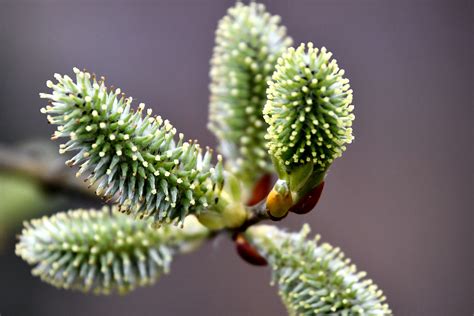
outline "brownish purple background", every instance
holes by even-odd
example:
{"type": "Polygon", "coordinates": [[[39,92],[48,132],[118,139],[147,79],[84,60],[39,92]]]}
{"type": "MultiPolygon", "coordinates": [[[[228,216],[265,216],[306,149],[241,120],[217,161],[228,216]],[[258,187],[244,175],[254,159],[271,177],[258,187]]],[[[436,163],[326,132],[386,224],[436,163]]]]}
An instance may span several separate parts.
{"type": "MultiPolygon", "coordinates": [[[[349,78],[355,93],[355,141],[333,167],[317,210],[306,216],[291,215],[283,224],[297,230],[305,221],[327,241],[338,246],[383,289],[396,315],[470,315],[474,314],[473,191],[473,30],[473,1],[468,1],[284,0],[264,1],[272,13],[279,14],[295,42],[311,41],[332,51],[349,78]]],[[[107,76],[108,81],[170,120],[188,137],[200,139],[201,144],[215,146],[216,140],[206,128],[208,96],[208,74],[215,27],[233,1],[205,0],[131,1],[106,1],[0,0],[0,141],[8,143],[34,138],[47,138],[52,130],[38,110],[43,104],[37,93],[46,90],[45,83],[55,72],[71,74],[73,65],[107,76]]],[[[274,288],[269,286],[270,270],[250,266],[240,260],[228,240],[222,239],[174,262],[171,274],[152,287],[140,289],[125,297],[97,297],[57,290],[30,276],[29,266],[13,255],[13,244],[0,259],[0,312],[2,316],[35,315],[286,315],[274,288]]]]}

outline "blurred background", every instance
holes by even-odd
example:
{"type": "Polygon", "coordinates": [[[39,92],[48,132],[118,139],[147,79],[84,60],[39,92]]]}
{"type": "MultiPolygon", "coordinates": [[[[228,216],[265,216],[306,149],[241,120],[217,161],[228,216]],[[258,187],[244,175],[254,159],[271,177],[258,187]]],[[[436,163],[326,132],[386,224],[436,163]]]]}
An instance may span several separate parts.
{"type": "MultiPolygon", "coordinates": [[[[326,241],[338,246],[383,289],[396,315],[471,315],[474,311],[473,131],[471,123],[473,111],[473,26],[474,10],[472,1],[285,0],[263,1],[271,13],[279,14],[295,42],[311,41],[332,51],[349,78],[355,93],[355,141],[333,167],[317,209],[305,216],[290,216],[282,224],[296,230],[306,221],[326,241]]],[[[190,255],[177,257],[170,273],[152,287],[139,289],[127,296],[98,297],[55,289],[30,275],[30,267],[14,255],[15,235],[21,231],[21,221],[64,209],[98,204],[86,193],[72,193],[53,183],[67,180],[69,175],[61,173],[62,162],[57,154],[57,145],[47,141],[53,130],[39,110],[44,105],[37,93],[46,90],[45,83],[55,72],[71,74],[73,65],[106,76],[108,81],[170,120],[186,137],[199,139],[201,144],[215,146],[217,142],[207,128],[208,72],[217,22],[234,2],[221,0],[109,1],[0,0],[0,161],[23,163],[17,153],[25,153],[47,176],[35,182],[10,171],[0,162],[0,315],[286,315],[274,288],[269,286],[270,270],[247,265],[237,257],[229,240],[219,239],[190,255]]]]}

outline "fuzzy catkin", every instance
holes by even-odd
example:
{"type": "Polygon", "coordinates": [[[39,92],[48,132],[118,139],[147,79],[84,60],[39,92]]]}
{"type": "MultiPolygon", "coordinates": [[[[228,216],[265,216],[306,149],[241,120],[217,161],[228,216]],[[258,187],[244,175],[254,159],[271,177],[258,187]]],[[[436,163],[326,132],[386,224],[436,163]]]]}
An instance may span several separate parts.
{"type": "Polygon", "coordinates": [[[216,167],[211,164],[212,150],[203,151],[195,141],[185,142],[182,134],[175,140],[176,130],[170,123],[159,116],[153,116],[150,108],[143,115],[145,105],[141,103],[135,112],[131,106],[132,98],[124,96],[120,89],[111,90],[106,87],[103,78],[97,80],[95,76],[75,68],[76,80],[55,73],[56,84],[49,80],[46,85],[53,90],[51,94],[40,93],[41,98],[50,99],[50,104],[41,110],[47,117],[49,122],[59,126],[52,138],[67,137],[68,141],[60,146],[60,153],[75,152],[75,156],[68,161],[69,165],[81,165],[77,175],[85,174],[90,185],[97,185],[96,193],[107,199],[113,199],[121,206],[122,210],[141,218],[153,217],[157,223],[182,222],[188,214],[198,214],[205,209],[213,209],[223,184],[224,178],[220,155],[216,167]]]}
{"type": "Polygon", "coordinates": [[[126,293],[139,286],[151,285],[163,274],[168,272],[172,258],[178,252],[192,249],[207,236],[207,230],[192,217],[187,217],[183,229],[170,225],[164,225],[158,229],[152,227],[149,221],[137,221],[118,212],[116,207],[111,211],[107,206],[100,210],[73,210],[26,222],[16,248],[16,254],[33,266],[33,274],[55,287],[99,294],[109,294],[113,292],[126,293]]]}
{"type": "Polygon", "coordinates": [[[340,249],[325,243],[320,244],[318,235],[314,240],[306,239],[310,229],[306,224],[299,233],[287,233],[275,227],[262,225],[249,228],[247,235],[250,241],[268,261],[273,270],[273,281],[279,286],[279,293],[290,315],[356,315],[373,316],[392,315],[382,293],[370,279],[365,279],[365,272],[357,272],[356,266],[350,263],[350,259],[346,258],[340,249]]]}
{"type": "Polygon", "coordinates": [[[332,54],[325,48],[314,48],[312,43],[302,44],[296,49],[290,48],[280,57],[267,89],[267,102],[264,108],[264,117],[269,126],[266,137],[270,154],[289,170],[308,163],[313,163],[320,170],[326,170],[336,158],[341,156],[346,147],[354,138],[352,134],[352,123],[355,117],[352,113],[354,107],[351,103],[353,99],[348,79],[344,78],[344,71],[338,67],[336,60],[331,58],[332,54]]]}
{"type": "Polygon", "coordinates": [[[229,9],[227,15],[220,20],[216,33],[215,47],[211,61],[210,107],[209,128],[218,137],[220,144],[219,149],[226,158],[231,171],[236,174],[246,182],[253,182],[263,173],[272,171],[272,166],[265,145],[264,137],[267,125],[263,119],[262,109],[266,101],[266,95],[267,81],[273,72],[277,59],[281,54],[293,41],[287,36],[285,27],[280,25],[280,17],[272,15],[266,11],[264,5],[251,2],[248,6],[238,2],[235,6],[229,9]]]}

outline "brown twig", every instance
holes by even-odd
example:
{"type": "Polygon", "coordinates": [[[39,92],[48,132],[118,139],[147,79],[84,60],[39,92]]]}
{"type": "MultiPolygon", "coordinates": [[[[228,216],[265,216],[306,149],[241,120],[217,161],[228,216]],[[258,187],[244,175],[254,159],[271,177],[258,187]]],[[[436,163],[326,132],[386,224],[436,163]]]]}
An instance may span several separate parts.
{"type": "Polygon", "coordinates": [[[75,195],[80,194],[92,198],[97,199],[97,197],[92,189],[88,189],[87,185],[73,174],[72,171],[65,167],[63,159],[49,153],[43,156],[12,147],[10,147],[0,144],[0,170],[19,174],[33,179],[39,182],[47,188],[53,190],[75,195]]]}
{"type": "Polygon", "coordinates": [[[266,206],[266,199],[263,199],[263,200],[256,204],[252,206],[247,207],[248,214],[249,214],[246,220],[238,229],[238,231],[244,231],[249,227],[261,221],[271,219],[271,218],[267,211],[266,206]]]}

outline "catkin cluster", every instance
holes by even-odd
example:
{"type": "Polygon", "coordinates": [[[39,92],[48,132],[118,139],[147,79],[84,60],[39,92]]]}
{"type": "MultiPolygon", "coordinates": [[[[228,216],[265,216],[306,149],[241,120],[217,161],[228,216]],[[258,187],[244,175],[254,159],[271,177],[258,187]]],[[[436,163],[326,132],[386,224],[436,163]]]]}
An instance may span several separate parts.
{"type": "Polygon", "coordinates": [[[340,69],[335,59],[331,58],[332,54],[324,48],[314,48],[312,43],[302,44],[297,49],[289,48],[278,61],[267,91],[267,102],[264,108],[264,117],[269,126],[267,136],[269,153],[290,171],[296,167],[309,163],[315,164],[319,170],[326,170],[336,158],[341,156],[345,148],[345,144],[351,143],[353,139],[351,123],[354,119],[352,100],[352,91],[349,85],[349,80],[344,77],[344,70],[340,69]]]}
{"type": "Polygon", "coordinates": [[[77,290],[99,294],[108,294],[112,292],[125,293],[137,287],[153,284],[161,275],[168,272],[173,255],[181,251],[190,250],[207,236],[207,230],[192,217],[188,217],[183,228],[179,228],[172,225],[164,225],[159,229],[152,228],[149,221],[138,221],[120,213],[115,208],[111,211],[107,206],[100,210],[74,210],[26,222],[16,248],[16,253],[30,264],[35,265],[32,272],[46,282],[60,288],[77,290]]]}
{"type": "Polygon", "coordinates": [[[252,243],[268,261],[273,269],[273,281],[277,283],[280,295],[290,315],[320,315],[324,314],[339,315],[358,315],[373,316],[392,315],[382,293],[370,279],[365,279],[366,272],[357,272],[356,266],[350,263],[350,259],[345,258],[341,250],[326,243],[319,244],[319,235],[313,240],[306,239],[310,229],[306,224],[299,233],[287,233],[273,226],[254,226],[248,230],[247,235],[252,243]]]}
{"type": "Polygon", "coordinates": [[[272,171],[272,166],[265,145],[264,135],[268,126],[263,119],[262,109],[266,101],[266,94],[267,82],[273,72],[277,59],[292,42],[286,34],[286,28],[280,25],[280,17],[272,15],[266,11],[264,5],[251,2],[248,6],[239,2],[233,7],[228,10],[228,14],[220,20],[216,33],[216,43],[211,63],[210,105],[209,128],[218,137],[220,144],[220,150],[227,159],[230,166],[230,170],[247,182],[255,181],[262,173],[272,171]]]}
{"type": "Polygon", "coordinates": [[[40,110],[47,115],[49,122],[59,126],[52,138],[65,137],[70,140],[60,146],[60,153],[75,152],[75,156],[68,161],[69,165],[81,165],[77,175],[85,174],[90,185],[95,185],[97,194],[108,199],[113,199],[120,205],[122,210],[141,218],[153,217],[156,222],[182,222],[188,214],[198,214],[205,209],[211,209],[217,200],[224,181],[221,159],[219,155],[217,166],[212,166],[210,149],[204,152],[195,141],[186,142],[180,133],[176,142],[176,130],[169,121],[153,115],[151,109],[145,110],[142,102],[135,111],[131,105],[133,99],[122,94],[120,89],[111,90],[106,87],[103,78],[99,80],[89,73],[74,68],[75,80],[67,76],[55,75],[56,83],[48,81],[47,86],[53,90],[51,94],[40,93],[41,98],[50,99],[50,104],[40,110]]]}

